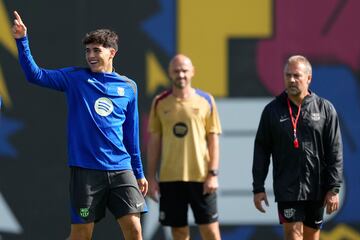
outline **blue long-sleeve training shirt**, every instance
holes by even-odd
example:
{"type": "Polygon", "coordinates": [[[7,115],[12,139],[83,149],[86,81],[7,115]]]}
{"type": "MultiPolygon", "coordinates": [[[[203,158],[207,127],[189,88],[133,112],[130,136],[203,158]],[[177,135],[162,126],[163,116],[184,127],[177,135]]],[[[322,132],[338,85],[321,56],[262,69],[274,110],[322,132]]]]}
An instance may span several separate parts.
{"type": "Polygon", "coordinates": [[[95,73],[86,68],[72,67],[62,69],[52,70],[40,68],[35,62],[31,54],[28,39],[29,38],[26,37],[16,40],[19,54],[19,60],[28,81],[41,86],[64,92],[66,93],[68,109],[68,165],[91,169],[104,170],[133,170],[137,180],[144,177],[139,144],[139,124],[137,100],[137,87],[135,82],[114,72],[110,73],[95,73]]]}

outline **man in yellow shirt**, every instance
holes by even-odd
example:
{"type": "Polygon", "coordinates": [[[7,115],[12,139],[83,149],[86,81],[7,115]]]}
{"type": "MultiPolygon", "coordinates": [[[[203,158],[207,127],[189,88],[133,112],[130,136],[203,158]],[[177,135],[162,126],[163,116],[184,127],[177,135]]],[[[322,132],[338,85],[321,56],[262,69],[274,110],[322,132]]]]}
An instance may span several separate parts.
{"type": "Polygon", "coordinates": [[[190,239],[187,218],[188,206],[190,205],[194,214],[195,221],[199,226],[202,238],[208,240],[217,240],[221,239],[219,230],[216,192],[218,187],[219,149],[219,135],[222,131],[216,105],[212,95],[192,87],[191,82],[194,75],[194,68],[190,59],[186,55],[178,54],[171,61],[169,65],[169,76],[172,82],[172,87],[155,97],[153,101],[150,114],[149,125],[150,138],[147,151],[148,167],[149,194],[156,202],[160,194],[160,221],[162,225],[171,226],[174,240],[183,240],[190,239]],[[159,177],[157,179],[157,170],[160,163],[159,177]]]}

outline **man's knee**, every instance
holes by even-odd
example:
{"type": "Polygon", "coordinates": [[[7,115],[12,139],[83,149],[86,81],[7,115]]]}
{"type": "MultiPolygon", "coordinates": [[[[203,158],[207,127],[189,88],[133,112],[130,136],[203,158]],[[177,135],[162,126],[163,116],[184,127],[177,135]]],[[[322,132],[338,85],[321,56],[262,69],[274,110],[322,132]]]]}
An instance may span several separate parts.
{"type": "Polygon", "coordinates": [[[219,240],[221,239],[219,227],[219,223],[218,222],[214,222],[214,223],[207,224],[203,224],[199,225],[200,232],[202,236],[203,239],[215,240],[219,240]]]}
{"type": "Polygon", "coordinates": [[[140,218],[140,214],[136,213],[137,214],[129,214],[118,219],[117,220],[124,235],[125,239],[142,239],[142,232],[140,218]]]}
{"type": "Polygon", "coordinates": [[[176,240],[186,240],[190,239],[189,231],[189,227],[187,226],[185,227],[172,227],[172,231],[173,239],[176,240]]]}
{"type": "Polygon", "coordinates": [[[284,230],[284,236],[286,240],[298,240],[303,239],[303,223],[301,222],[295,222],[291,223],[285,223],[283,224],[284,230]]]}
{"type": "Polygon", "coordinates": [[[71,230],[69,238],[69,240],[91,240],[93,231],[94,223],[89,223],[87,224],[72,224],[71,226],[71,230]]]}

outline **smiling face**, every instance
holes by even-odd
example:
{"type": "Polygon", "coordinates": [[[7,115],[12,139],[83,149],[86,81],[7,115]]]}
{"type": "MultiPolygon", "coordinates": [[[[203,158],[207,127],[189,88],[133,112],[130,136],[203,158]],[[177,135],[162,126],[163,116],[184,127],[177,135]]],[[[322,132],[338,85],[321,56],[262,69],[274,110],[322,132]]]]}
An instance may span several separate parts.
{"type": "Polygon", "coordinates": [[[111,47],[107,48],[100,44],[94,43],[90,43],[85,46],[85,55],[87,63],[90,68],[92,72],[112,72],[113,70],[113,59],[115,55],[116,51],[115,49],[111,47]]]}

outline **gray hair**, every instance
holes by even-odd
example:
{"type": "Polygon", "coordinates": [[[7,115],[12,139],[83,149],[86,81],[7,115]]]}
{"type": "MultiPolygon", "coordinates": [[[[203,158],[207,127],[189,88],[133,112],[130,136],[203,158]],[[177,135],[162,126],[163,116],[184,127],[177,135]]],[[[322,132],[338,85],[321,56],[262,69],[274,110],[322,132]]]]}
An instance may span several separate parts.
{"type": "Polygon", "coordinates": [[[284,72],[290,63],[301,63],[305,65],[306,70],[307,74],[312,75],[312,67],[310,63],[307,58],[301,55],[294,55],[290,57],[289,57],[285,64],[284,68],[284,72]]]}

